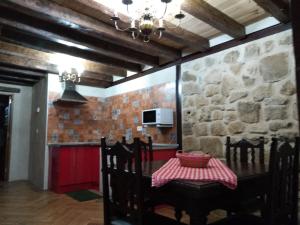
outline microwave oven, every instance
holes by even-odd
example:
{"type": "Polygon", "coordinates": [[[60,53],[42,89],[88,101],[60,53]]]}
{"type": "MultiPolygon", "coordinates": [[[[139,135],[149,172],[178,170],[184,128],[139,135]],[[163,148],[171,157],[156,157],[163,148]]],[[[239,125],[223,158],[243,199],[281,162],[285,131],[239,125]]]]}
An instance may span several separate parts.
{"type": "Polygon", "coordinates": [[[142,112],[142,124],[145,125],[173,125],[173,109],[167,108],[154,108],[156,109],[152,109],[144,110],[142,112]]]}

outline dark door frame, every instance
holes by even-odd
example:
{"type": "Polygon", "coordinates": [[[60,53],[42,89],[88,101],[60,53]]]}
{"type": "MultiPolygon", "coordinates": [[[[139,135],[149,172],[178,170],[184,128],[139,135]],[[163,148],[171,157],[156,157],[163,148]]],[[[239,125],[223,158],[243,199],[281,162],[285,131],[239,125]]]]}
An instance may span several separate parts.
{"type": "Polygon", "coordinates": [[[8,181],[9,179],[10,164],[11,154],[11,140],[12,122],[12,111],[13,106],[12,104],[14,95],[2,93],[0,95],[7,96],[8,98],[8,104],[9,108],[8,117],[8,123],[6,133],[5,151],[4,168],[4,180],[2,181],[8,181]]]}
{"type": "MultiPolygon", "coordinates": [[[[295,57],[296,71],[296,84],[298,108],[298,121],[300,118],[300,71],[300,15],[299,17],[300,1],[298,0],[291,0],[291,8],[290,6],[292,21],[293,34],[294,46],[295,57]]],[[[299,132],[300,130],[300,122],[299,124],[299,132]]]]}

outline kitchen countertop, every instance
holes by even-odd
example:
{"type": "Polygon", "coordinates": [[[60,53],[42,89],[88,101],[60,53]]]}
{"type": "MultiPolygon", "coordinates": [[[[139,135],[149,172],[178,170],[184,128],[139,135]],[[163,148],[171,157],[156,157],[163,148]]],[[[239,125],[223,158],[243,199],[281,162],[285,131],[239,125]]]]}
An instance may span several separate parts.
{"type": "MultiPolygon", "coordinates": [[[[85,146],[99,146],[100,148],[100,142],[66,142],[64,143],[48,143],[48,146],[51,147],[68,147],[85,146]]],[[[176,149],[178,146],[178,144],[173,144],[157,143],[153,143],[153,148],[154,150],[165,149],[176,149]]]]}
{"type": "Polygon", "coordinates": [[[61,143],[48,143],[48,146],[51,147],[62,147],[66,146],[70,147],[83,146],[100,146],[100,142],[65,142],[61,143]]]}

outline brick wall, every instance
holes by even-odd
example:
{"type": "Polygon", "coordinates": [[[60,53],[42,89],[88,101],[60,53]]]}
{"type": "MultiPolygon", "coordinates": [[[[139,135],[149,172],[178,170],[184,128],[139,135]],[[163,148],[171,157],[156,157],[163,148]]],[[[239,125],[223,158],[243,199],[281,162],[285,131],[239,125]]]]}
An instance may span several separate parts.
{"type": "Polygon", "coordinates": [[[84,105],[72,106],[53,105],[52,101],[58,98],[58,93],[53,92],[49,92],[48,132],[48,143],[61,142],[76,142],[99,141],[102,136],[107,136],[111,141],[120,140],[123,135],[129,140],[137,136],[142,137],[146,135],[151,135],[154,141],[158,143],[176,143],[176,115],[175,83],[166,83],[131,92],[106,98],[87,97],[88,103],[84,105]],[[142,132],[137,132],[137,126],[141,126],[141,112],[145,109],[156,108],[159,107],[172,108],[174,112],[174,128],[168,128],[144,127],[142,132]]]}

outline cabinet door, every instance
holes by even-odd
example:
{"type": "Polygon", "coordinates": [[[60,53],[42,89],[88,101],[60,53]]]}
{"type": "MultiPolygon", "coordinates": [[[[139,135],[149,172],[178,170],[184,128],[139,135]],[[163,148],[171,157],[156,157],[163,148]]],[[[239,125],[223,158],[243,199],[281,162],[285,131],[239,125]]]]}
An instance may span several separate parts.
{"type": "Polygon", "coordinates": [[[152,151],[154,152],[153,156],[154,160],[167,160],[171,158],[175,158],[176,156],[176,149],[161,149],[160,150],[156,150],[152,151]]]}
{"type": "Polygon", "coordinates": [[[93,149],[92,150],[92,154],[91,152],[92,160],[91,158],[92,172],[92,182],[97,183],[95,184],[99,184],[100,167],[100,151],[98,147],[97,147],[93,149]]]}
{"type": "Polygon", "coordinates": [[[58,161],[59,167],[59,177],[58,182],[60,186],[71,185],[76,183],[76,175],[74,172],[76,169],[76,152],[75,148],[69,147],[61,147],[59,151],[59,163],[58,161]]]}
{"type": "Polygon", "coordinates": [[[88,147],[77,147],[76,152],[76,180],[77,184],[86,183],[88,183],[92,181],[92,164],[91,166],[92,150],[88,147]]]}

